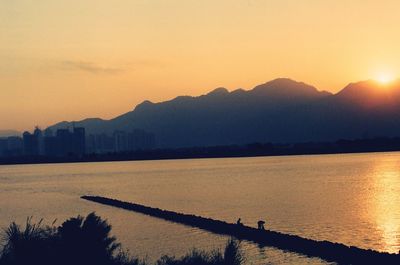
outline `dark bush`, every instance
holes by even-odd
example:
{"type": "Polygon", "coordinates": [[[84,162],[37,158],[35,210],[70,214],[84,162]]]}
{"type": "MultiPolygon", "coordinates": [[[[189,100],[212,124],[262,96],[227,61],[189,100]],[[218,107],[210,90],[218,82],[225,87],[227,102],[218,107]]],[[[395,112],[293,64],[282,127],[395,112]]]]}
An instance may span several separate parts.
{"type": "MultiPolygon", "coordinates": [[[[116,242],[116,238],[110,235],[111,229],[111,225],[94,213],[91,213],[84,218],[80,216],[68,219],[61,226],[57,228],[53,226],[44,226],[40,220],[37,224],[32,223],[32,218],[28,218],[24,228],[22,228],[14,222],[4,230],[3,243],[3,249],[0,254],[0,265],[73,265],[146,265],[146,262],[140,260],[129,255],[121,249],[120,244],[116,242]]],[[[223,255],[218,251],[214,251],[209,253],[196,250],[180,258],[164,256],[155,263],[158,265],[238,265],[242,264],[243,260],[239,245],[236,241],[230,240],[227,244],[223,255]]]]}
{"type": "Polygon", "coordinates": [[[241,265],[244,261],[244,259],[240,249],[239,243],[231,238],[228,242],[225,248],[224,255],[223,255],[218,251],[214,251],[210,253],[194,250],[190,253],[178,259],[174,257],[164,256],[157,261],[157,265],[241,265]]]}

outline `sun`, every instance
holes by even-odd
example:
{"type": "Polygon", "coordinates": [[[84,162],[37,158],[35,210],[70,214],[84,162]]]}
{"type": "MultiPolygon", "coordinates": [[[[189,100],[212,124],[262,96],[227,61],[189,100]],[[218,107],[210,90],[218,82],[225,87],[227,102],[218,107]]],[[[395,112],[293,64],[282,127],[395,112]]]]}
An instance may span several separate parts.
{"type": "Polygon", "coordinates": [[[389,73],[385,73],[381,72],[383,73],[379,73],[376,78],[377,81],[382,84],[387,84],[391,82],[395,79],[393,75],[389,73]]]}

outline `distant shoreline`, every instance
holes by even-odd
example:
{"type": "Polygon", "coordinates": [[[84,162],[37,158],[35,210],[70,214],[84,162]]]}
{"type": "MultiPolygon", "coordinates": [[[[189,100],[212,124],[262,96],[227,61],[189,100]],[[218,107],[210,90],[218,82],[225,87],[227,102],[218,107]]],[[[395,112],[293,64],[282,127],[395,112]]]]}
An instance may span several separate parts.
{"type": "Polygon", "coordinates": [[[98,154],[87,154],[83,156],[49,157],[41,156],[0,157],[0,165],[37,164],[70,163],[95,162],[137,161],[154,160],[183,159],[218,158],[250,157],[273,156],[308,155],[338,154],[359,153],[386,152],[393,152],[400,151],[400,137],[396,138],[379,138],[351,140],[341,140],[334,142],[285,144],[257,143],[240,146],[241,145],[181,148],[171,149],[138,150],[130,152],[98,154]]]}

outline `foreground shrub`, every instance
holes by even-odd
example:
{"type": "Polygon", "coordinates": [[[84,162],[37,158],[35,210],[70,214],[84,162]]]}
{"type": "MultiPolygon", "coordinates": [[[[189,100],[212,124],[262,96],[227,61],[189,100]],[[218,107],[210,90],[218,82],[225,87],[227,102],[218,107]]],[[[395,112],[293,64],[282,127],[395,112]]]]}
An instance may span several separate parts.
{"type": "MultiPolygon", "coordinates": [[[[120,244],[116,242],[116,238],[110,235],[111,229],[111,225],[94,213],[91,213],[84,218],[80,216],[68,219],[60,227],[48,226],[44,226],[40,220],[37,224],[32,223],[32,218],[28,218],[24,228],[22,228],[14,222],[4,230],[3,243],[3,249],[0,254],[0,265],[118,265],[146,265],[146,263],[136,258],[132,257],[122,250],[120,244]]],[[[230,240],[227,244],[223,254],[217,250],[209,253],[196,250],[180,258],[164,256],[157,261],[155,265],[239,265],[243,263],[243,260],[238,241],[230,240]]]]}
{"type": "Polygon", "coordinates": [[[219,251],[214,251],[209,253],[201,251],[195,250],[188,254],[178,259],[174,257],[167,256],[163,256],[161,259],[157,261],[157,265],[241,265],[244,261],[244,259],[240,249],[239,243],[232,239],[227,242],[223,256],[219,251]]]}
{"type": "Polygon", "coordinates": [[[14,222],[6,229],[3,237],[4,245],[0,259],[0,265],[20,265],[39,264],[43,265],[52,264],[69,265],[73,264],[80,265],[94,264],[99,265],[125,265],[130,264],[134,265],[138,264],[135,259],[127,258],[120,249],[119,254],[114,256],[114,252],[120,247],[115,238],[110,236],[111,226],[105,221],[93,213],[84,218],[79,216],[66,221],[58,228],[55,227],[43,226],[41,221],[36,224],[32,224],[32,218],[28,218],[24,229],[14,222]]]}
{"type": "Polygon", "coordinates": [[[24,229],[22,228],[14,222],[6,229],[2,240],[5,242],[1,255],[0,264],[34,264],[33,261],[37,264],[48,264],[50,257],[53,255],[52,248],[55,244],[55,236],[56,234],[55,229],[48,227],[42,226],[42,220],[36,224],[32,223],[32,219],[31,217],[27,219],[24,229]]]}
{"type": "Polygon", "coordinates": [[[178,259],[174,257],[166,256],[161,257],[160,260],[157,261],[157,265],[218,265],[223,264],[223,259],[221,254],[219,253],[212,253],[210,254],[202,251],[194,250],[192,252],[178,259]]]}
{"type": "Polygon", "coordinates": [[[229,240],[225,248],[224,255],[224,264],[227,265],[241,265],[244,261],[244,257],[240,249],[239,243],[235,240],[231,239],[232,240],[229,240]]]}
{"type": "Polygon", "coordinates": [[[91,212],[85,219],[79,216],[75,218],[72,218],[63,223],[58,229],[59,245],[58,251],[60,256],[63,257],[63,264],[101,264],[105,261],[112,261],[114,251],[119,248],[119,244],[115,242],[117,238],[110,236],[111,226],[104,220],[103,220],[98,216],[91,212]]]}

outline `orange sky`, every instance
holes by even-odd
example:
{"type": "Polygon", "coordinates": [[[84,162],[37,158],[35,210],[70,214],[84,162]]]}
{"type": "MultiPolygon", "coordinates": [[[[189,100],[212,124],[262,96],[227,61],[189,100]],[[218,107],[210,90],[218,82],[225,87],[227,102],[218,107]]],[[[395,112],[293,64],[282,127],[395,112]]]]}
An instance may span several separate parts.
{"type": "Polygon", "coordinates": [[[37,124],[43,127],[62,120],[76,120],[88,117],[110,118],[130,110],[137,104],[146,99],[156,102],[172,98],[178,95],[200,95],[222,85],[231,90],[241,87],[247,89],[277,77],[288,77],[314,85],[320,89],[336,92],[350,82],[379,77],[381,75],[398,76],[400,67],[400,16],[400,2],[396,0],[353,0],[349,1],[339,0],[178,0],[39,0],[2,0],[0,4],[0,85],[1,93],[0,116],[0,129],[28,129],[37,124]]]}

